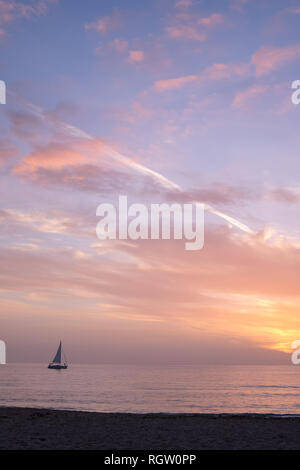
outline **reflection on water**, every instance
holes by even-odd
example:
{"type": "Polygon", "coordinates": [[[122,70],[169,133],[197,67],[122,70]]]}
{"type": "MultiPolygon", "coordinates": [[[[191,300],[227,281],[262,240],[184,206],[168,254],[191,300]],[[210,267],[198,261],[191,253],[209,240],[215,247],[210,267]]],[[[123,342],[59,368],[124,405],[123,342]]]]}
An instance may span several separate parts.
{"type": "Polygon", "coordinates": [[[296,366],[182,366],[88,365],[71,365],[69,369],[61,371],[49,370],[45,365],[35,364],[10,364],[0,367],[0,406],[48,407],[58,409],[70,409],[90,411],[121,412],[133,412],[236,413],[300,413],[300,368],[296,366]]]}

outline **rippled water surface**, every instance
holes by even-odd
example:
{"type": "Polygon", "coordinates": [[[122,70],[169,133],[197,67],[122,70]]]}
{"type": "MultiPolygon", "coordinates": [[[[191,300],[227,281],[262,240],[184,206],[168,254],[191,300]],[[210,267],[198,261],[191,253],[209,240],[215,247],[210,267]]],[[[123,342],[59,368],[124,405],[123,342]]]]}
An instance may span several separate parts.
{"type": "Polygon", "coordinates": [[[9,364],[0,367],[0,406],[48,407],[56,409],[67,409],[93,411],[118,412],[227,413],[263,413],[300,414],[300,367],[291,366],[163,366],[71,365],[69,369],[61,371],[49,370],[45,365],[35,364],[9,364]]]}

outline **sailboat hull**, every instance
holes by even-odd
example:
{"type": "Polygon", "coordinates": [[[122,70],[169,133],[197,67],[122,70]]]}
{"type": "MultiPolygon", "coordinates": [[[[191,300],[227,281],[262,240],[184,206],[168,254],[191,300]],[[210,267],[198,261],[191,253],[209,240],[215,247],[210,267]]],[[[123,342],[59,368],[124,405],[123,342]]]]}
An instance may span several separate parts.
{"type": "Polygon", "coordinates": [[[53,369],[57,370],[66,369],[68,368],[68,365],[54,364],[49,364],[48,367],[48,369],[53,369]]]}

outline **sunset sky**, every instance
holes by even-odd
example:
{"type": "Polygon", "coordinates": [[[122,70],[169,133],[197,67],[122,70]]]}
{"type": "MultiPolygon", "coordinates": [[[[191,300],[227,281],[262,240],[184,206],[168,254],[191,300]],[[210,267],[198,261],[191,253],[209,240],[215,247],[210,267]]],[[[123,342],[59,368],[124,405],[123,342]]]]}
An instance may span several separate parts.
{"type": "Polygon", "coordinates": [[[101,363],[214,363],[288,364],[291,342],[300,338],[300,232],[299,217],[300,195],[300,107],[291,102],[291,83],[300,78],[300,1],[280,0],[84,0],[45,0],[25,1],[0,0],[0,77],[7,85],[7,105],[0,105],[1,236],[0,257],[1,319],[0,338],[7,343],[8,362],[48,361],[62,337],[70,362],[101,363]],[[138,203],[199,201],[206,204],[204,249],[198,251],[184,251],[184,240],[100,241],[96,235],[96,207],[103,202],[115,203],[119,195],[127,195],[129,201],[138,203]]]}

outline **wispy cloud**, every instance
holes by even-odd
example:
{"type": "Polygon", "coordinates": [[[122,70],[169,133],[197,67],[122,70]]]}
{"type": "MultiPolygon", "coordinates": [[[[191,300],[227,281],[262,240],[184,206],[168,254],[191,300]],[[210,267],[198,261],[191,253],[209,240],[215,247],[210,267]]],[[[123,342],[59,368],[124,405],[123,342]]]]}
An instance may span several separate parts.
{"type": "Polygon", "coordinates": [[[277,202],[288,204],[299,204],[300,202],[300,187],[279,187],[271,189],[267,192],[266,197],[266,198],[271,200],[277,202]]]}
{"type": "Polygon", "coordinates": [[[205,17],[198,14],[181,13],[175,15],[172,20],[170,25],[166,26],[166,31],[169,37],[175,39],[191,40],[200,41],[205,41],[207,37],[208,30],[224,22],[224,18],[222,14],[218,13],[214,13],[209,16],[205,17]]]}
{"type": "Polygon", "coordinates": [[[163,80],[159,80],[154,83],[154,89],[159,92],[163,92],[171,90],[178,89],[183,87],[187,84],[195,81],[199,79],[199,76],[195,75],[188,75],[188,76],[173,78],[163,80]]]}
{"type": "Polygon", "coordinates": [[[188,7],[192,6],[192,0],[177,0],[175,4],[175,8],[183,9],[190,8],[188,7]]]}
{"type": "Polygon", "coordinates": [[[138,63],[143,61],[144,59],[144,52],[141,50],[130,50],[129,53],[128,62],[132,64],[134,63],[138,63]]]}
{"type": "Polygon", "coordinates": [[[256,76],[260,77],[269,73],[289,62],[300,58],[300,44],[290,45],[291,46],[282,47],[264,46],[254,53],[251,60],[252,63],[255,67],[256,71],[256,76]]]}
{"type": "Polygon", "coordinates": [[[283,12],[287,13],[296,14],[294,15],[300,14],[300,8],[298,7],[290,7],[285,9],[284,8],[283,12]]]}
{"type": "Polygon", "coordinates": [[[181,38],[199,41],[205,41],[207,37],[206,33],[202,32],[200,32],[197,28],[197,27],[190,25],[178,25],[174,26],[168,26],[166,29],[167,33],[170,38],[177,39],[181,38]]]}
{"type": "Polygon", "coordinates": [[[215,26],[224,22],[224,18],[222,14],[218,13],[214,13],[207,17],[202,17],[198,18],[197,23],[206,27],[211,27],[215,26]]]}
{"type": "Polygon", "coordinates": [[[18,153],[17,149],[12,145],[4,140],[0,140],[0,167],[5,164],[10,163],[13,159],[18,153]]]}
{"type": "Polygon", "coordinates": [[[241,77],[247,75],[250,67],[246,64],[221,64],[214,64],[206,68],[203,72],[198,75],[191,75],[179,77],[156,81],[154,84],[154,89],[159,92],[162,92],[182,88],[187,84],[193,82],[199,82],[199,83],[211,80],[217,80],[228,79],[235,76],[241,77]]]}
{"type": "Polygon", "coordinates": [[[127,41],[122,39],[115,39],[109,43],[110,46],[118,52],[123,52],[127,50],[129,45],[127,41]]]}
{"type": "Polygon", "coordinates": [[[83,154],[69,149],[60,145],[51,145],[45,148],[37,150],[26,157],[23,162],[16,166],[14,172],[17,174],[33,174],[40,169],[59,169],[63,168],[67,166],[76,166],[82,164],[87,163],[87,158],[83,154]]]}
{"type": "Polygon", "coordinates": [[[260,95],[265,93],[269,88],[268,85],[254,85],[252,86],[247,88],[247,89],[237,92],[234,98],[232,105],[235,108],[241,108],[247,105],[249,101],[250,101],[260,95]]]}
{"type": "Polygon", "coordinates": [[[231,1],[230,5],[232,9],[240,12],[243,11],[244,8],[248,2],[248,0],[231,0],[231,1]]]}
{"type": "Polygon", "coordinates": [[[104,16],[95,21],[88,23],[85,24],[85,29],[88,30],[93,30],[102,35],[103,35],[119,27],[121,23],[121,16],[119,12],[119,10],[115,9],[111,15],[104,16]]]}
{"type": "MultiPolygon", "coordinates": [[[[36,16],[41,16],[45,15],[48,11],[49,7],[53,4],[58,3],[59,0],[38,0],[34,3],[30,5],[12,0],[0,0],[0,26],[8,25],[10,23],[20,18],[30,18],[36,16]]],[[[5,35],[5,30],[1,28],[0,31],[0,37],[5,35]]]]}

